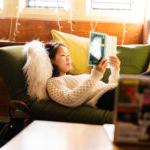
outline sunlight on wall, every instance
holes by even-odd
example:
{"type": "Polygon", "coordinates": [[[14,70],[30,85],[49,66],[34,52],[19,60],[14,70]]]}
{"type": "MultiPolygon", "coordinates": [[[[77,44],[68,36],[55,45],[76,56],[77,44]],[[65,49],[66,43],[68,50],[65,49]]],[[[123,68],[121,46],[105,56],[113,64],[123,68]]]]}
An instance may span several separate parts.
{"type": "Polygon", "coordinates": [[[3,0],[0,0],[0,9],[3,9],[3,0]]]}
{"type": "Polygon", "coordinates": [[[66,3],[65,9],[53,8],[26,8],[26,0],[4,0],[4,6],[2,10],[0,10],[0,18],[9,18],[11,21],[9,31],[9,35],[8,40],[16,40],[16,36],[21,33],[20,32],[19,28],[21,27],[20,20],[21,18],[26,19],[32,19],[49,20],[56,21],[58,29],[61,31],[63,28],[61,21],[65,21],[69,23],[70,27],[70,31],[74,31],[72,24],[73,21],[86,21],[90,22],[90,29],[91,31],[95,31],[97,26],[99,22],[117,22],[121,23],[122,33],[122,40],[121,45],[122,43],[123,45],[126,38],[126,33],[129,31],[126,31],[126,23],[143,23],[145,11],[144,12],[145,5],[145,1],[147,0],[140,1],[142,0],[133,0],[133,7],[132,11],[101,11],[93,11],[88,3],[92,0],[66,0],[67,4],[66,3]],[[13,19],[16,18],[15,20],[13,19]]]}
{"type": "Polygon", "coordinates": [[[150,0],[147,0],[147,10],[146,14],[147,16],[147,20],[150,20],[150,0]]]}
{"type": "Polygon", "coordinates": [[[147,28],[148,42],[149,44],[150,42],[150,0],[147,0],[147,5],[146,14],[147,28]]]}
{"type": "Polygon", "coordinates": [[[87,16],[91,16],[93,18],[107,21],[119,21],[135,23],[138,22],[142,22],[144,18],[145,1],[146,0],[133,0],[132,10],[92,10],[91,7],[91,0],[87,0],[86,7],[86,14],[87,16]]]}
{"type": "Polygon", "coordinates": [[[148,43],[150,43],[150,33],[148,36],[148,43]]]}
{"type": "Polygon", "coordinates": [[[117,22],[142,22],[144,17],[144,10],[145,0],[133,0],[134,3],[132,11],[103,11],[93,11],[89,6],[89,1],[92,1],[90,0],[66,0],[69,2],[67,3],[66,4],[65,9],[59,9],[59,11],[54,8],[55,9],[33,8],[26,8],[26,0],[5,0],[4,9],[4,11],[0,13],[0,17],[16,17],[18,13],[18,11],[22,10],[20,17],[23,18],[39,19],[48,20],[58,20],[58,15],[61,21],[62,20],[70,20],[70,16],[72,20],[75,20],[90,21],[92,16],[93,21],[94,20],[100,21],[117,22]],[[20,9],[16,8],[19,7],[20,9]],[[71,3],[71,8],[70,6],[71,3]]]}

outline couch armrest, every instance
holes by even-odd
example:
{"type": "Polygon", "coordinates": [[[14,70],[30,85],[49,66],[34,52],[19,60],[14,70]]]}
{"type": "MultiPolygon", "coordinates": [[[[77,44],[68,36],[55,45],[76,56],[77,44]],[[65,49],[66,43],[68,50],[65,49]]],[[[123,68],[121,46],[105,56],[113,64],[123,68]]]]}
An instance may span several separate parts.
{"type": "Polygon", "coordinates": [[[30,113],[31,115],[31,110],[30,109],[25,102],[24,102],[20,100],[11,100],[9,103],[9,116],[12,118],[27,118],[25,119],[30,118],[31,118],[30,113]]]}
{"type": "Polygon", "coordinates": [[[4,40],[0,40],[0,47],[9,46],[23,45],[26,43],[24,42],[16,42],[4,40]]]}

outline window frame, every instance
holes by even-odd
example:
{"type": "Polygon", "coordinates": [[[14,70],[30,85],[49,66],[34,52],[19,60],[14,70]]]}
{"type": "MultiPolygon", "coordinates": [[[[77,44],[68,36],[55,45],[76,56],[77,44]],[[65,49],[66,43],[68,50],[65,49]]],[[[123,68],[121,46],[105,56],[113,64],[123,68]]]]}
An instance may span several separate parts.
{"type": "Polygon", "coordinates": [[[101,10],[95,9],[94,11],[91,7],[91,4],[92,0],[86,0],[86,15],[91,21],[96,20],[96,21],[99,20],[103,20],[101,21],[105,20],[107,22],[128,22],[133,23],[133,22],[135,23],[142,22],[144,17],[145,0],[144,1],[138,0],[132,0],[132,9],[130,10],[101,10]],[[139,8],[140,8],[141,11],[139,11],[138,7],[139,8]],[[141,13],[142,10],[143,13],[141,13]]]}
{"type": "MultiPolygon", "coordinates": [[[[65,9],[66,6],[65,6],[68,0],[58,0],[59,1],[63,1],[64,2],[64,6],[61,7],[57,6],[45,6],[47,5],[41,6],[29,6],[29,1],[31,0],[26,0],[26,8],[35,8],[36,10],[36,8],[49,9],[57,9],[55,8],[60,9],[65,9]]],[[[33,0],[31,1],[35,1],[37,0],[33,0]]],[[[42,3],[42,0],[41,1],[42,3]]],[[[45,2],[46,2],[46,1],[45,0],[45,2]]],[[[55,0],[55,1],[56,1],[56,0],[55,0]]]]}
{"type": "Polygon", "coordinates": [[[67,20],[68,16],[69,8],[69,4],[70,0],[65,0],[66,4],[65,3],[65,8],[43,8],[39,7],[41,8],[37,7],[38,8],[30,7],[26,7],[27,5],[27,0],[18,0],[19,2],[19,7],[23,7],[23,11],[21,12],[21,16],[22,18],[41,19],[46,20],[44,19],[49,20],[57,20],[55,19],[59,20],[57,19],[64,20],[62,19],[67,20]]]}
{"type": "MultiPolygon", "coordinates": [[[[110,6],[110,7],[106,5],[108,5],[108,2],[104,0],[100,0],[102,1],[98,3],[105,3],[105,6],[107,6],[107,7],[101,6],[103,7],[99,8],[101,7],[94,7],[96,4],[95,5],[96,1],[95,3],[93,2],[97,0],[90,0],[92,1],[91,4],[91,9],[96,10],[108,10],[109,11],[114,10],[118,11],[116,10],[123,11],[131,11],[133,3],[133,0],[127,0],[130,1],[129,6],[128,8],[123,8],[122,6],[122,8],[110,6]]],[[[117,3],[117,2],[113,2],[112,0],[109,0],[113,5],[117,3]]],[[[123,2],[120,2],[118,1],[118,3],[123,4],[123,2]]],[[[124,2],[126,5],[127,3],[124,2]]]]}
{"type": "MultiPolygon", "coordinates": [[[[136,23],[143,22],[144,11],[143,6],[144,4],[141,5],[142,2],[143,4],[143,1],[139,0],[132,0],[141,4],[134,6],[133,11],[110,11],[104,10],[98,11],[100,10],[95,10],[87,9],[87,0],[78,1],[74,0],[66,0],[68,4],[68,6],[72,6],[69,8],[70,7],[64,9],[50,8],[27,8],[26,5],[26,0],[15,0],[15,4],[14,2],[9,0],[5,0],[4,3],[3,9],[1,10],[0,8],[0,13],[2,17],[10,17],[13,15],[14,17],[18,15],[18,10],[22,10],[20,14],[20,18],[48,20],[57,20],[55,21],[61,20],[59,21],[65,20],[65,21],[70,19],[74,20],[87,21],[94,22],[95,26],[98,21],[112,22],[123,22],[136,23]],[[8,8],[11,6],[9,5],[14,6],[8,13],[8,8]],[[16,9],[16,3],[17,5],[20,9],[16,9]],[[136,8],[134,7],[138,8],[138,11],[134,9],[136,8]],[[140,7],[140,12],[139,10],[140,7]]],[[[92,0],[88,0],[90,1],[92,0]]]]}

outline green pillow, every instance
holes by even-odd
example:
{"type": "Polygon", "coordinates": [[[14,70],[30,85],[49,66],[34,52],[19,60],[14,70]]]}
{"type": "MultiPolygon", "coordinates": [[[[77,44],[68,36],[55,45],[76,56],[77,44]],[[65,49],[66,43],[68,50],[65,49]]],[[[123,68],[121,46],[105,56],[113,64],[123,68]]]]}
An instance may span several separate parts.
{"type": "Polygon", "coordinates": [[[7,47],[4,47],[0,48],[0,75],[4,80],[6,84],[6,86],[9,92],[12,99],[26,99],[26,93],[25,81],[25,77],[21,68],[22,68],[25,63],[26,59],[26,54],[23,50],[23,46],[11,46],[7,47]]]}
{"type": "Polygon", "coordinates": [[[121,74],[139,74],[147,70],[148,64],[149,64],[150,56],[150,45],[135,45],[131,46],[119,46],[117,47],[118,55],[119,59],[120,57],[121,63],[121,71],[120,69],[121,74]]]}
{"type": "MultiPolygon", "coordinates": [[[[146,45],[143,44],[139,45],[133,45],[121,46],[117,46],[117,50],[118,54],[117,54],[121,62],[120,71],[121,74],[139,74],[146,71],[147,70],[150,59],[150,45],[146,45]]],[[[108,68],[104,75],[103,81],[108,82],[108,76],[110,75],[110,71],[108,68]]]]}

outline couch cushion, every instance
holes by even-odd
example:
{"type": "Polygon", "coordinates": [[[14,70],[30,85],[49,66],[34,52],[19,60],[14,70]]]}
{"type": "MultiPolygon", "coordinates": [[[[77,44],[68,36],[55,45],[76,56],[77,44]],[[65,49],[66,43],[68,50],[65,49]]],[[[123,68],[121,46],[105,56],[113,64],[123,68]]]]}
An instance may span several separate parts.
{"type": "Polygon", "coordinates": [[[0,48],[0,75],[4,80],[6,84],[6,86],[8,90],[11,97],[11,98],[16,99],[22,99],[27,96],[26,95],[25,80],[22,70],[22,68],[26,60],[25,54],[23,50],[23,46],[11,46],[7,47],[4,47],[0,48]]]}
{"type": "Polygon", "coordinates": [[[38,102],[36,101],[32,107],[31,106],[33,118],[35,118],[39,120],[51,120],[55,121],[72,122],[80,123],[97,124],[112,123],[113,121],[113,113],[112,111],[104,110],[87,106],[80,106],[76,108],[71,108],[60,105],[52,101],[42,101],[38,102]]]}

